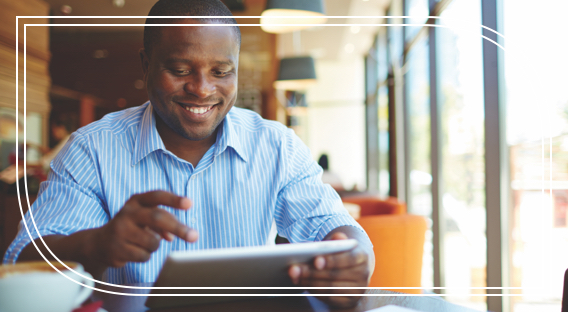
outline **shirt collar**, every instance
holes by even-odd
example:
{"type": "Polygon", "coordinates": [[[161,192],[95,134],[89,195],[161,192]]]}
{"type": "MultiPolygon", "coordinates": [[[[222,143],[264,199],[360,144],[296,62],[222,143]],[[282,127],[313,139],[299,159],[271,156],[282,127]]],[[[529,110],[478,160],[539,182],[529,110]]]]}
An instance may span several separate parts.
{"type": "Polygon", "coordinates": [[[159,149],[166,150],[165,146],[156,128],[156,123],[153,111],[153,106],[147,101],[147,106],[142,116],[138,130],[138,132],[135,143],[134,151],[132,159],[132,165],[136,164],[146,156],[154,151],[159,149]]]}
{"type": "MultiPolygon", "coordinates": [[[[133,156],[132,157],[132,165],[135,165],[152,152],[159,149],[166,150],[165,146],[157,130],[155,118],[153,111],[153,106],[147,101],[147,106],[142,116],[135,143],[133,156]]],[[[229,112],[224,119],[218,132],[215,145],[215,151],[214,155],[217,156],[226,150],[227,147],[232,147],[239,156],[246,162],[248,159],[244,148],[236,132],[229,112]]]]}
{"type": "Polygon", "coordinates": [[[217,134],[216,145],[215,151],[214,155],[217,156],[226,150],[227,147],[231,147],[239,156],[243,161],[248,162],[248,156],[239,136],[236,131],[234,122],[232,121],[231,112],[230,110],[229,112],[225,117],[217,134]]]}

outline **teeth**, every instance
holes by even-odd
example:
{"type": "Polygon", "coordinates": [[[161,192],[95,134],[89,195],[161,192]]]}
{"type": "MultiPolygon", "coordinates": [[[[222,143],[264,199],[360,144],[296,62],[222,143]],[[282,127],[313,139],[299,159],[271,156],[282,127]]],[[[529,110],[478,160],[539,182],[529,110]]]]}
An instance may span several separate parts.
{"type": "Polygon", "coordinates": [[[202,114],[208,111],[210,109],[208,108],[200,108],[190,107],[192,108],[186,107],[186,110],[188,110],[193,113],[200,114],[202,114]]]}

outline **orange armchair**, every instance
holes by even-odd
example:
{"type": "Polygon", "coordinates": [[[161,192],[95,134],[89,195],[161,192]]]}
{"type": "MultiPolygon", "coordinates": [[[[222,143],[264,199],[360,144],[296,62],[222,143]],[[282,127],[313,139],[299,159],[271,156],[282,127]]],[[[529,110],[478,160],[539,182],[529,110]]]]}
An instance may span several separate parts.
{"type": "Polygon", "coordinates": [[[374,246],[375,260],[375,269],[369,285],[371,287],[389,287],[391,290],[414,294],[422,293],[421,289],[399,289],[395,287],[421,287],[421,279],[423,251],[427,226],[426,219],[420,216],[406,214],[406,204],[394,198],[382,198],[375,196],[363,195],[365,196],[352,196],[342,198],[342,202],[356,204],[361,207],[360,216],[357,220],[369,236],[374,246]]]}

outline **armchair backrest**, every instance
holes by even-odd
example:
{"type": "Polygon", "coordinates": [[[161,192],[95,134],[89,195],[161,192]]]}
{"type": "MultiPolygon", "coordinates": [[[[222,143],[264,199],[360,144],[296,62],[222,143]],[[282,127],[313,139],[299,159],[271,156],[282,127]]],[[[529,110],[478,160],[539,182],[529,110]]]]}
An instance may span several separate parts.
{"type": "Polygon", "coordinates": [[[397,215],[406,214],[406,204],[396,198],[392,197],[387,197],[371,196],[365,195],[367,196],[353,196],[343,197],[342,200],[344,202],[356,204],[361,207],[361,217],[375,215],[397,215]]]}

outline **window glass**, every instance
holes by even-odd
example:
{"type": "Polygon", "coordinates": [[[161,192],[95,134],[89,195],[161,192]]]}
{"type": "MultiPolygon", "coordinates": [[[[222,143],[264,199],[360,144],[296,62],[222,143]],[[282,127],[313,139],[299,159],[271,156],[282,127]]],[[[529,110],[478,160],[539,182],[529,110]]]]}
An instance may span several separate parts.
{"type": "MultiPolygon", "coordinates": [[[[429,15],[429,11],[428,4],[429,0],[405,0],[405,15],[413,17],[405,19],[405,24],[424,24],[427,20],[429,15]]],[[[405,40],[409,40],[415,37],[422,27],[423,26],[405,26],[405,40]]]]}
{"type": "Polygon", "coordinates": [[[408,211],[413,214],[425,216],[430,220],[429,227],[426,237],[422,276],[422,286],[426,288],[433,286],[433,252],[431,225],[432,211],[432,196],[431,187],[432,181],[431,168],[430,103],[429,60],[429,43],[427,37],[422,37],[409,52],[405,66],[407,70],[405,77],[405,94],[408,117],[408,147],[410,188],[408,192],[408,211]]]}
{"type": "Polygon", "coordinates": [[[471,296],[471,294],[485,294],[485,289],[468,289],[472,287],[486,287],[486,233],[484,138],[484,115],[482,45],[482,39],[480,35],[481,13],[481,5],[479,0],[454,0],[441,14],[440,24],[448,27],[437,28],[438,99],[441,109],[441,163],[442,175],[440,183],[441,191],[441,214],[444,221],[441,224],[441,238],[444,244],[443,267],[444,282],[448,300],[480,310],[486,310],[486,296],[471,296]]]}
{"type": "Polygon", "coordinates": [[[379,32],[377,39],[377,49],[376,53],[377,63],[377,69],[379,85],[377,93],[378,105],[378,141],[379,151],[379,184],[379,194],[382,196],[388,196],[390,191],[389,154],[389,111],[387,77],[388,79],[388,55],[387,34],[386,27],[382,27],[379,32]]]}
{"type": "MultiPolygon", "coordinates": [[[[388,52],[388,63],[392,65],[396,65],[400,66],[400,64],[402,57],[404,45],[403,37],[404,27],[400,26],[388,26],[387,29],[388,38],[387,36],[388,52]]],[[[396,5],[401,3],[396,1],[391,5],[387,14],[389,16],[398,16],[403,15],[402,8],[396,5]]],[[[398,19],[390,18],[386,20],[390,24],[400,24],[405,23],[404,19],[398,19]]]]}
{"type": "Polygon", "coordinates": [[[568,83],[568,47],[557,30],[566,29],[565,13],[568,9],[568,1],[544,0],[536,3],[525,0],[504,0],[505,70],[507,109],[507,141],[509,150],[510,176],[509,244],[510,248],[510,286],[523,288],[514,292],[523,296],[509,297],[513,311],[560,311],[564,272],[568,266],[568,231],[567,221],[568,201],[568,94],[565,90],[568,83]],[[532,16],[528,23],[527,16],[532,16]]]}

